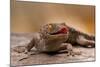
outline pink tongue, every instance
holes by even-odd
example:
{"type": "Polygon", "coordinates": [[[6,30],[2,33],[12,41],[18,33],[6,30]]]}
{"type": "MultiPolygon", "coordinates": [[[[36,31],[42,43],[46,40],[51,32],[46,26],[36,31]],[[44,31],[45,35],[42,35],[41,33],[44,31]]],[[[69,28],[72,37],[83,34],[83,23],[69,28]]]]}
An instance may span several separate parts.
{"type": "Polygon", "coordinates": [[[63,28],[57,33],[67,33],[68,32],[67,28],[63,28]]]}

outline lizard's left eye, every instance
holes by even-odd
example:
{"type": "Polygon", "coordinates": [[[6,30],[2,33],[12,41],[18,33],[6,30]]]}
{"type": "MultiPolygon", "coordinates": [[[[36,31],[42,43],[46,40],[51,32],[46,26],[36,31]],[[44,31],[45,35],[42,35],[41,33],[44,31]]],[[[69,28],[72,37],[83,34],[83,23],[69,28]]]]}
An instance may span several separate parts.
{"type": "Polygon", "coordinates": [[[52,27],[52,25],[50,24],[48,26],[50,30],[52,27]]]}
{"type": "Polygon", "coordinates": [[[52,30],[52,25],[50,24],[48,24],[48,32],[51,32],[52,30]]]}

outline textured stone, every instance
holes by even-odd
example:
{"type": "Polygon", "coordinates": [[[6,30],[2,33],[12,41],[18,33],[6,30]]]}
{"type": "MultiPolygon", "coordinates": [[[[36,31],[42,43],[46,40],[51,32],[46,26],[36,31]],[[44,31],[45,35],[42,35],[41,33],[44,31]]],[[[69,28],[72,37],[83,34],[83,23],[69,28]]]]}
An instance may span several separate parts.
{"type": "Polygon", "coordinates": [[[31,33],[11,33],[11,66],[15,66],[19,65],[17,66],[24,65],[30,65],[45,64],[54,64],[55,62],[55,64],[59,63],[63,63],[76,62],[91,61],[95,61],[95,48],[91,48],[77,47],[73,47],[73,50],[77,52],[78,51],[82,52],[81,53],[81,55],[71,56],[67,56],[67,53],[58,54],[52,55],[47,54],[43,53],[41,53],[34,55],[29,56],[28,58],[21,61],[18,61],[22,58],[27,56],[23,53],[18,53],[13,50],[12,49],[17,46],[24,46],[28,44],[32,38],[33,34],[31,33]]]}

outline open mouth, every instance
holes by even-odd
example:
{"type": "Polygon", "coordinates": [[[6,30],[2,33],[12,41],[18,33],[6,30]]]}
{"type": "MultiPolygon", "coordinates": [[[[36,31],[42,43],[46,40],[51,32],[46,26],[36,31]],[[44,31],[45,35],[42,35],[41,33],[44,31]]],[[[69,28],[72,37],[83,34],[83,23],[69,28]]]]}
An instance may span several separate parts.
{"type": "Polygon", "coordinates": [[[55,33],[51,33],[51,35],[62,34],[67,34],[68,30],[68,29],[64,27],[65,28],[62,28],[56,32],[55,33]]]}

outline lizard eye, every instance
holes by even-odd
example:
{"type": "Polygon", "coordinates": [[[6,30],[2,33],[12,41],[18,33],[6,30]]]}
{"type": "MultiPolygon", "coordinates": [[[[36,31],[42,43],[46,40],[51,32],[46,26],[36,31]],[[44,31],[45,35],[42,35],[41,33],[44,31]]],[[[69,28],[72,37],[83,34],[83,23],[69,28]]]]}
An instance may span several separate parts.
{"type": "Polygon", "coordinates": [[[49,23],[48,28],[51,29],[52,27],[51,23],[50,25],[49,23]]]}
{"type": "Polygon", "coordinates": [[[51,32],[52,30],[52,24],[48,24],[48,32],[51,32]]]}

